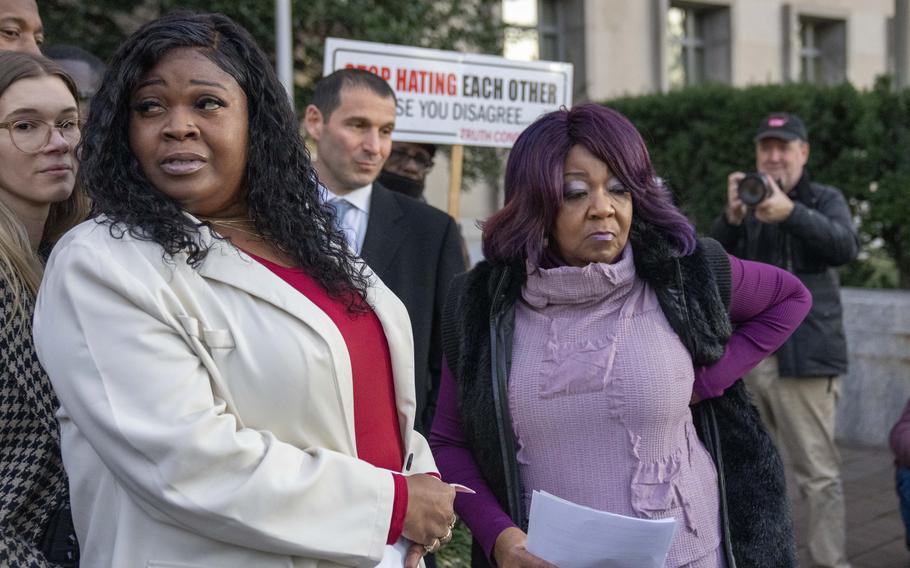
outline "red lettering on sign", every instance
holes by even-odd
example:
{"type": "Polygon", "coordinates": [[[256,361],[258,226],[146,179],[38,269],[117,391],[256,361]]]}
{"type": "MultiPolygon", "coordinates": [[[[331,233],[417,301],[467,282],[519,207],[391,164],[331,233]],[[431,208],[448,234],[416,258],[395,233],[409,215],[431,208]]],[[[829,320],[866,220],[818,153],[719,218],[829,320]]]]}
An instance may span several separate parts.
{"type": "Polygon", "coordinates": [[[413,93],[457,96],[457,79],[456,74],[414,69],[406,69],[398,68],[395,74],[395,93],[413,93]]]}

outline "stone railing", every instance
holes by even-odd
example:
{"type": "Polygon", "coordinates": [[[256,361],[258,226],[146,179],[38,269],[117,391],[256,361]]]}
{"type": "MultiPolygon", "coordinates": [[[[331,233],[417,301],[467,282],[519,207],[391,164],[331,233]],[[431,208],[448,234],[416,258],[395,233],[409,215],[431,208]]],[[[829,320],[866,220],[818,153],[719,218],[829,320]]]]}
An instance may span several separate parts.
{"type": "Polygon", "coordinates": [[[837,438],[844,441],[875,445],[886,445],[890,428],[898,418],[910,395],[910,291],[902,291],[844,288],[841,293],[844,309],[844,319],[849,351],[849,374],[843,379],[837,419],[837,438]]]}

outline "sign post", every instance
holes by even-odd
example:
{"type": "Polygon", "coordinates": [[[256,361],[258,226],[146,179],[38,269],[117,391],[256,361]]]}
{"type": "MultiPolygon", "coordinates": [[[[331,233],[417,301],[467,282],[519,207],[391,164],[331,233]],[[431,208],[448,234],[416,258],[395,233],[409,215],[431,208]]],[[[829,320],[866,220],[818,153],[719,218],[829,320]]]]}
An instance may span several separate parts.
{"type": "Polygon", "coordinates": [[[449,198],[449,213],[457,219],[464,145],[510,148],[520,133],[540,115],[571,104],[573,77],[572,64],[558,62],[509,60],[501,57],[332,38],[327,38],[325,49],[324,75],[345,68],[357,68],[370,71],[385,79],[397,95],[397,114],[393,140],[453,146],[449,198]]]}
{"type": "Polygon", "coordinates": [[[289,97],[292,107],[294,106],[293,63],[293,49],[291,11],[291,0],[275,0],[275,27],[276,49],[276,72],[289,97]]]}

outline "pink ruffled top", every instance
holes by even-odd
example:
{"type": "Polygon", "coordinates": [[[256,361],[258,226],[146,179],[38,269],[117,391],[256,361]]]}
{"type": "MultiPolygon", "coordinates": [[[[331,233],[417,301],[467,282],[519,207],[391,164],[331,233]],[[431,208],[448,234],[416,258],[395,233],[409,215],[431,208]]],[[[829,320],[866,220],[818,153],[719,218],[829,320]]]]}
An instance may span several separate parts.
{"type": "Polygon", "coordinates": [[[509,398],[526,511],[533,490],[542,490],[589,507],[635,517],[678,519],[677,531],[666,565],[674,568],[712,554],[720,544],[719,504],[715,466],[696,435],[689,407],[695,375],[689,353],[664,316],[653,290],[635,275],[631,247],[626,248],[620,260],[613,264],[591,264],[582,268],[565,266],[549,269],[529,268],[522,301],[517,304],[509,398]]]}

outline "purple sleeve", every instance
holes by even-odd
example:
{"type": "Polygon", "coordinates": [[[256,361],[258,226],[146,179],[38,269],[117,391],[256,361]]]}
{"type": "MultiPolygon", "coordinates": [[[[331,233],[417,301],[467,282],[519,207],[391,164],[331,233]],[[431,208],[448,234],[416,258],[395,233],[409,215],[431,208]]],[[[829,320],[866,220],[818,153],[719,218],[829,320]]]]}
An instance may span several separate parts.
{"type": "Polygon", "coordinates": [[[453,506],[490,559],[496,539],[504,529],[516,526],[499,504],[483,477],[474,459],[464,435],[457,407],[456,385],[445,359],[442,366],[441,381],[436,411],[429,440],[437,466],[445,482],[462,484],[474,490],[476,494],[458,493],[453,506]]]}
{"type": "Polygon", "coordinates": [[[798,279],[788,272],[767,264],[742,260],[729,255],[731,266],[731,295],[730,316],[734,329],[721,359],[709,366],[695,368],[695,393],[701,399],[720,396],[726,388],[754,367],[764,358],[776,351],[801,323],[810,309],[812,301],[810,293],[798,279]]]}

